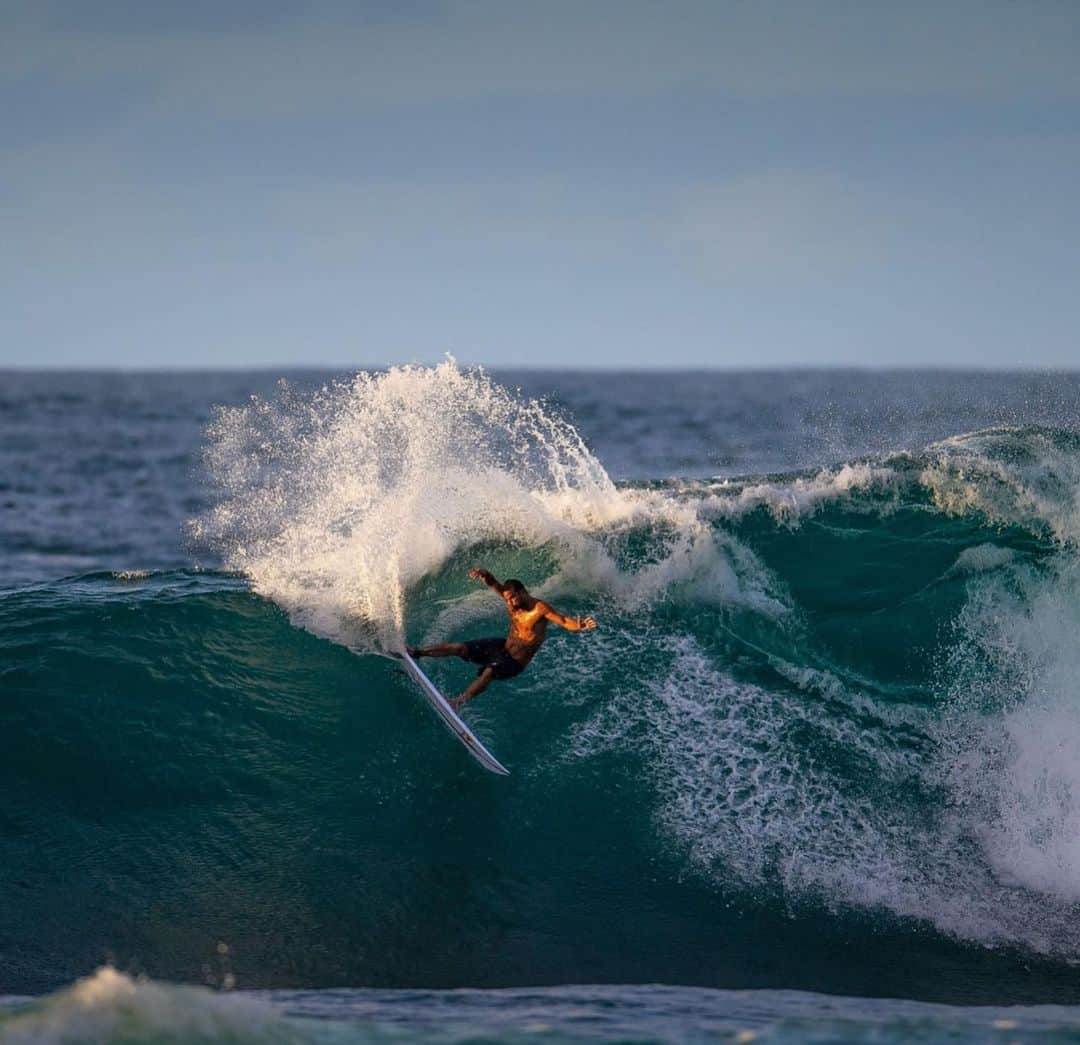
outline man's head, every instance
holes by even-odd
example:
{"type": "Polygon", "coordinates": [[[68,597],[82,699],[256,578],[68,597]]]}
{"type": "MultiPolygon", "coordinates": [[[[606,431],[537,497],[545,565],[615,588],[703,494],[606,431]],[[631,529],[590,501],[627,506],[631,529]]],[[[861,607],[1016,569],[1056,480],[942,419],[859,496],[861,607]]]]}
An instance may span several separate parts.
{"type": "Polygon", "coordinates": [[[529,598],[529,594],[525,586],[520,580],[514,579],[508,579],[503,583],[503,588],[506,599],[511,608],[516,609],[527,607],[529,598]]]}

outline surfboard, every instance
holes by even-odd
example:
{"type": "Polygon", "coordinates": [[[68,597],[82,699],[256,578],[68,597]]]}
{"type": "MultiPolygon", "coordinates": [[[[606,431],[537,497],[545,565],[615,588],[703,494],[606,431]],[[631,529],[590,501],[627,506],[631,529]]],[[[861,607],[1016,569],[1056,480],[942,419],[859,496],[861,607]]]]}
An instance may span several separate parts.
{"type": "Polygon", "coordinates": [[[424,696],[446,726],[463,744],[477,762],[491,772],[501,775],[509,775],[509,771],[492,755],[484,745],[472,732],[435,685],[418,666],[413,658],[405,650],[395,654],[401,661],[407,673],[419,687],[424,696]]]}

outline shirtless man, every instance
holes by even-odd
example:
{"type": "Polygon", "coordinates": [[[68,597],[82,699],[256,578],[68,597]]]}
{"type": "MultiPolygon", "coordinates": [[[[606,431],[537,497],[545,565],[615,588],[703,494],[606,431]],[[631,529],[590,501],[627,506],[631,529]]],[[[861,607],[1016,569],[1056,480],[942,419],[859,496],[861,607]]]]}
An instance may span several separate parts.
{"type": "Polygon", "coordinates": [[[479,580],[502,596],[510,617],[510,632],[505,639],[499,637],[485,638],[459,643],[445,643],[423,648],[407,648],[412,658],[456,656],[480,666],[477,677],[460,696],[450,702],[455,707],[459,707],[484,691],[492,681],[512,678],[523,671],[544,642],[549,620],[570,631],[592,630],[597,626],[591,615],[581,619],[565,617],[548,604],[530,595],[521,580],[510,579],[500,583],[487,569],[475,568],[469,572],[470,579],[479,580]]]}

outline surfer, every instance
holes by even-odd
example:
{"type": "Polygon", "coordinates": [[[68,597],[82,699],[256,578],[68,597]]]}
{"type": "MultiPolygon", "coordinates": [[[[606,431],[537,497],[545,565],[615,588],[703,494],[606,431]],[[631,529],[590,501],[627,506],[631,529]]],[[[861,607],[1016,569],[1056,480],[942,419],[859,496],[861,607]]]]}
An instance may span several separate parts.
{"type": "Polygon", "coordinates": [[[484,638],[458,643],[444,643],[422,648],[407,648],[412,658],[456,656],[479,667],[478,675],[460,696],[450,702],[456,708],[483,692],[492,681],[513,678],[524,670],[544,642],[549,621],[571,631],[593,630],[597,625],[593,617],[573,618],[564,616],[548,604],[532,596],[520,580],[512,578],[500,583],[487,569],[475,568],[468,573],[471,579],[478,580],[500,594],[506,604],[510,619],[510,629],[507,637],[484,638]]]}

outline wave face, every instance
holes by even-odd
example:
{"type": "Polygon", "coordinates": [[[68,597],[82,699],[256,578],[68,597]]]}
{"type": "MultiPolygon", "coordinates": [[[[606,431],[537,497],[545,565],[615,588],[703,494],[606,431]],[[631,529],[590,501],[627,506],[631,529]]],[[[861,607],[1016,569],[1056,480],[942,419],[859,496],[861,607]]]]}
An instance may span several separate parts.
{"type": "MultiPolygon", "coordinates": [[[[107,957],[157,976],[193,981],[231,976],[245,986],[487,986],[579,982],[672,982],[728,987],[776,986],[957,1001],[1069,1000],[1080,943],[1080,708],[1076,701],[1080,615],[1080,437],[1065,428],[999,427],[817,470],[734,481],[613,482],[570,424],[550,409],[451,365],[362,376],[305,397],[288,391],[218,413],[205,456],[219,496],[191,527],[228,568],[92,574],[1,592],[0,864],[16,902],[0,908],[0,967],[9,989],[33,992],[65,982],[107,957]],[[504,626],[498,601],[466,580],[474,562],[515,577],[568,613],[594,612],[597,632],[553,635],[527,672],[469,705],[469,720],[513,775],[501,781],[480,773],[381,654],[406,635],[414,642],[487,634],[504,626]]],[[[470,675],[458,661],[438,661],[430,674],[449,692],[470,675]]]]}

